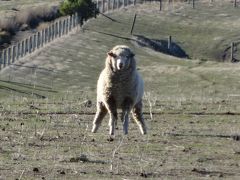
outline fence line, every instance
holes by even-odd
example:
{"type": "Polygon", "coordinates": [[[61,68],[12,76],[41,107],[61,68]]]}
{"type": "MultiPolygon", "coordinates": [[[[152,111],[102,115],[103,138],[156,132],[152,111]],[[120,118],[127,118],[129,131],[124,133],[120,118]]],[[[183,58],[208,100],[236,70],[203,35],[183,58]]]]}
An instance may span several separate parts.
{"type": "MultiPolygon", "coordinates": [[[[7,48],[0,51],[0,70],[12,64],[22,58],[42,48],[49,43],[56,39],[68,34],[72,31],[77,27],[82,25],[82,18],[76,13],[72,15],[64,17],[54,21],[47,27],[35,33],[21,41],[14,44],[7,48]]],[[[112,11],[129,6],[134,6],[137,4],[142,4],[148,2],[145,0],[95,0],[95,4],[96,8],[100,13],[105,13],[109,11],[112,11]]],[[[162,9],[162,0],[156,0],[155,2],[160,3],[160,12],[162,9]]],[[[236,0],[233,1],[234,7],[238,7],[237,6],[236,0]]],[[[195,0],[192,0],[193,8],[195,8],[195,0]]],[[[169,4],[171,2],[173,1],[168,0],[169,4]]],[[[148,0],[149,3],[154,2],[148,0]]],[[[167,0],[165,1],[167,4],[167,0]]],[[[190,0],[188,0],[189,4],[190,0]]],[[[213,2],[212,0],[209,2],[213,2]]]]}
{"type": "Polygon", "coordinates": [[[51,22],[49,26],[43,29],[16,43],[7,48],[0,51],[0,70],[12,64],[22,58],[33,53],[37,50],[41,49],[42,48],[46,45],[54,40],[59,38],[70,33],[73,30],[80,25],[81,27],[81,18],[77,13],[70,16],[65,17],[51,22]]]}

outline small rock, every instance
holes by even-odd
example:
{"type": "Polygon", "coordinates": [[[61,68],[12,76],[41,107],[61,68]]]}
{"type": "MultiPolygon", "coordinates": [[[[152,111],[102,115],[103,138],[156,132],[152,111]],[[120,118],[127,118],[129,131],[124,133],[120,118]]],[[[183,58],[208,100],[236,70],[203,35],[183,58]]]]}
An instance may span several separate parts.
{"type": "Polygon", "coordinates": [[[84,102],[84,106],[87,107],[91,107],[92,105],[92,101],[91,100],[87,100],[84,102]]]}
{"type": "Polygon", "coordinates": [[[79,159],[81,162],[85,162],[89,161],[86,155],[82,154],[81,154],[79,158],[79,159]]]}
{"type": "Polygon", "coordinates": [[[147,174],[145,173],[141,173],[140,176],[146,178],[147,178],[147,174]]]}
{"type": "Polygon", "coordinates": [[[221,173],[220,172],[219,177],[223,178],[221,177],[224,177],[223,173],[221,173]]]}
{"type": "Polygon", "coordinates": [[[233,140],[238,141],[240,141],[240,135],[238,134],[236,134],[232,136],[233,140]]]}
{"type": "Polygon", "coordinates": [[[33,172],[39,172],[39,169],[36,167],[34,167],[33,170],[33,172]]]}
{"type": "Polygon", "coordinates": [[[106,140],[110,142],[114,141],[114,138],[110,137],[106,140]]]}
{"type": "Polygon", "coordinates": [[[61,169],[60,174],[65,175],[66,174],[64,170],[62,170],[61,169]]]}

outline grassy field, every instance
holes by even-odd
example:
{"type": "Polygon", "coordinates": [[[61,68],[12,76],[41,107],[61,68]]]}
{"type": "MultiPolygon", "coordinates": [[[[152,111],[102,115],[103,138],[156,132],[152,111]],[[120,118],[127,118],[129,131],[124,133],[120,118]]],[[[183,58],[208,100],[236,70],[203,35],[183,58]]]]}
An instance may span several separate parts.
{"type": "Polygon", "coordinates": [[[238,27],[237,18],[238,12],[225,6],[215,6],[205,10],[205,17],[197,14],[204,14],[202,8],[196,9],[196,13],[185,5],[170,11],[166,8],[164,13],[159,13],[155,4],[137,7],[137,20],[134,33],[152,39],[165,39],[170,33],[176,42],[186,51],[193,60],[181,59],[159,53],[147,48],[138,47],[129,33],[135,10],[131,8],[108,14],[114,21],[102,16],[87,22],[83,28],[64,38],[55,41],[39,52],[22,60],[0,72],[0,179],[115,179],[139,179],[143,178],[160,179],[239,179],[240,153],[239,137],[240,133],[240,92],[240,64],[222,63],[214,61],[205,61],[205,59],[218,60],[219,53],[236,37],[238,32],[234,29],[228,32],[229,23],[238,27]],[[149,132],[146,136],[142,136],[134,123],[130,123],[129,135],[123,137],[120,123],[114,140],[108,138],[107,117],[96,135],[92,134],[90,130],[95,111],[96,83],[99,74],[104,65],[104,60],[108,51],[116,44],[125,44],[131,47],[136,54],[139,71],[145,80],[144,114],[149,132]],[[212,21],[206,19],[211,13],[216,15],[212,21]],[[219,18],[221,13],[229,15],[223,18],[219,18]],[[221,21],[225,22],[220,26],[215,26],[221,21]]]}

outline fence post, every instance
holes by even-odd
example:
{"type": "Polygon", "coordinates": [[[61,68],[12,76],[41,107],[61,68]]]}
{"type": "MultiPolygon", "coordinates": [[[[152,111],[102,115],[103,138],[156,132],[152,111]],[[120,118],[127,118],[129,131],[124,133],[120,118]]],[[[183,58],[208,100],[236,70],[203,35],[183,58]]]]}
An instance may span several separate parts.
{"type": "Polygon", "coordinates": [[[2,59],[3,62],[3,67],[6,67],[7,61],[7,50],[5,48],[3,51],[3,56],[2,54],[3,60],[2,59]]]}
{"type": "Polygon", "coordinates": [[[109,9],[110,0],[107,0],[107,11],[108,13],[109,9]]]}
{"type": "Polygon", "coordinates": [[[41,47],[43,47],[44,43],[45,31],[46,30],[42,29],[41,34],[41,47]]]}
{"type": "Polygon", "coordinates": [[[35,33],[33,36],[33,52],[34,52],[37,46],[36,44],[37,42],[37,35],[35,33]]]}
{"type": "Polygon", "coordinates": [[[51,23],[51,31],[52,29],[51,39],[53,42],[55,35],[55,30],[54,26],[55,28],[54,23],[51,23]]]}
{"type": "Polygon", "coordinates": [[[14,44],[12,47],[12,53],[11,57],[12,55],[12,59],[11,63],[14,63],[15,62],[16,54],[16,46],[14,44]]]}
{"type": "Polygon", "coordinates": [[[3,54],[2,53],[4,52],[0,51],[0,71],[2,69],[3,59],[3,54]]]}
{"type": "Polygon", "coordinates": [[[59,33],[58,28],[58,22],[55,22],[55,38],[57,38],[59,34],[57,33],[59,33]]]}
{"type": "Polygon", "coordinates": [[[234,49],[235,43],[233,41],[231,44],[231,50],[230,54],[231,52],[230,57],[230,62],[233,62],[234,60],[234,49]]]}
{"type": "Polygon", "coordinates": [[[170,35],[168,38],[168,50],[171,50],[172,38],[170,35]]]}
{"type": "Polygon", "coordinates": [[[96,8],[99,9],[99,0],[96,0],[96,8]]]}
{"type": "Polygon", "coordinates": [[[102,0],[102,12],[103,14],[105,9],[104,6],[105,5],[104,2],[105,4],[104,0],[102,0]]]}
{"type": "Polygon", "coordinates": [[[131,34],[132,35],[134,28],[137,14],[135,13],[132,26],[131,29],[130,35],[131,34]]]}
{"type": "Polygon", "coordinates": [[[159,0],[160,5],[159,10],[162,11],[162,0],[159,0]]]}
{"type": "Polygon", "coordinates": [[[21,51],[20,53],[21,49],[21,43],[19,42],[17,43],[17,47],[16,60],[18,60],[20,56],[21,51]]]}
{"type": "Polygon", "coordinates": [[[133,4],[135,7],[136,3],[136,0],[134,0],[133,4]]]}
{"type": "Polygon", "coordinates": [[[48,28],[49,32],[48,37],[48,42],[51,42],[52,38],[51,40],[52,33],[52,29],[50,25],[48,28]]]}
{"type": "Polygon", "coordinates": [[[32,46],[32,36],[29,37],[28,48],[28,52],[31,53],[32,49],[31,50],[32,46]]]}
{"type": "Polygon", "coordinates": [[[117,9],[119,9],[120,4],[120,0],[117,0],[117,9]]]}
{"type": "Polygon", "coordinates": [[[71,19],[72,23],[72,28],[76,27],[75,26],[74,17],[75,19],[74,15],[74,13],[71,17],[72,21],[71,19]]]}
{"type": "Polygon", "coordinates": [[[75,20],[75,25],[77,28],[78,24],[78,20],[79,22],[78,18],[78,14],[76,13],[75,12],[75,17],[74,22],[75,20]]]}
{"type": "Polygon", "coordinates": [[[62,22],[62,28],[61,26],[62,30],[62,37],[65,33],[65,19],[63,19],[62,22]]]}
{"type": "Polygon", "coordinates": [[[68,16],[69,28],[69,32],[70,32],[72,28],[71,27],[71,16],[68,16]]]}
{"type": "Polygon", "coordinates": [[[68,17],[66,20],[66,34],[68,34],[68,29],[69,31],[68,22],[69,24],[68,19],[68,17]]]}
{"type": "Polygon", "coordinates": [[[234,6],[236,9],[237,5],[237,0],[234,0],[234,6]]]}
{"type": "Polygon", "coordinates": [[[38,30],[37,35],[37,47],[35,48],[39,49],[40,46],[41,34],[38,30]]]}
{"type": "Polygon", "coordinates": [[[49,29],[47,28],[45,28],[45,42],[43,43],[47,44],[48,43],[49,29]]]}
{"type": "Polygon", "coordinates": [[[195,9],[195,0],[192,0],[192,8],[195,9]]]}
{"type": "Polygon", "coordinates": [[[68,19],[64,20],[66,21],[65,28],[66,33],[64,34],[68,34],[68,19]]]}
{"type": "Polygon", "coordinates": [[[25,55],[28,53],[29,53],[29,39],[27,37],[25,44],[25,52],[26,50],[25,55]]]}
{"type": "Polygon", "coordinates": [[[112,10],[114,10],[115,6],[115,0],[113,0],[112,6],[112,10]]]}
{"type": "Polygon", "coordinates": [[[31,38],[31,44],[30,42],[31,46],[31,54],[34,50],[34,36],[32,34],[30,38],[31,38]]]}
{"type": "Polygon", "coordinates": [[[10,65],[11,63],[11,59],[12,47],[9,47],[7,50],[7,65],[10,65]]]}
{"type": "Polygon", "coordinates": [[[23,40],[21,44],[21,57],[23,57],[25,53],[25,41],[23,40]]]}
{"type": "Polygon", "coordinates": [[[58,27],[58,34],[60,38],[61,36],[61,34],[62,30],[61,28],[62,24],[61,26],[62,23],[60,19],[58,25],[59,29],[58,27]]]}

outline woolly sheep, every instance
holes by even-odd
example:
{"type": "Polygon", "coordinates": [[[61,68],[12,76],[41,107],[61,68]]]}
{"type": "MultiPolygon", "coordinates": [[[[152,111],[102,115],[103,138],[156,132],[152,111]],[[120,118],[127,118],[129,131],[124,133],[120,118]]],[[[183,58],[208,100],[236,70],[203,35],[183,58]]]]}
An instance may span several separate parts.
{"type": "Polygon", "coordinates": [[[118,45],[113,48],[107,55],[105,63],[105,68],[101,73],[98,80],[97,87],[97,111],[93,123],[92,132],[95,133],[98,129],[103,119],[108,112],[110,116],[109,125],[109,134],[114,136],[114,131],[117,118],[117,109],[122,109],[122,114],[121,118],[123,123],[123,128],[124,134],[128,134],[129,113],[131,112],[134,119],[138,125],[142,134],[146,134],[146,128],[142,113],[142,99],[144,91],[144,86],[143,81],[136,69],[136,62],[133,53],[130,48],[124,45],[118,45]]]}

